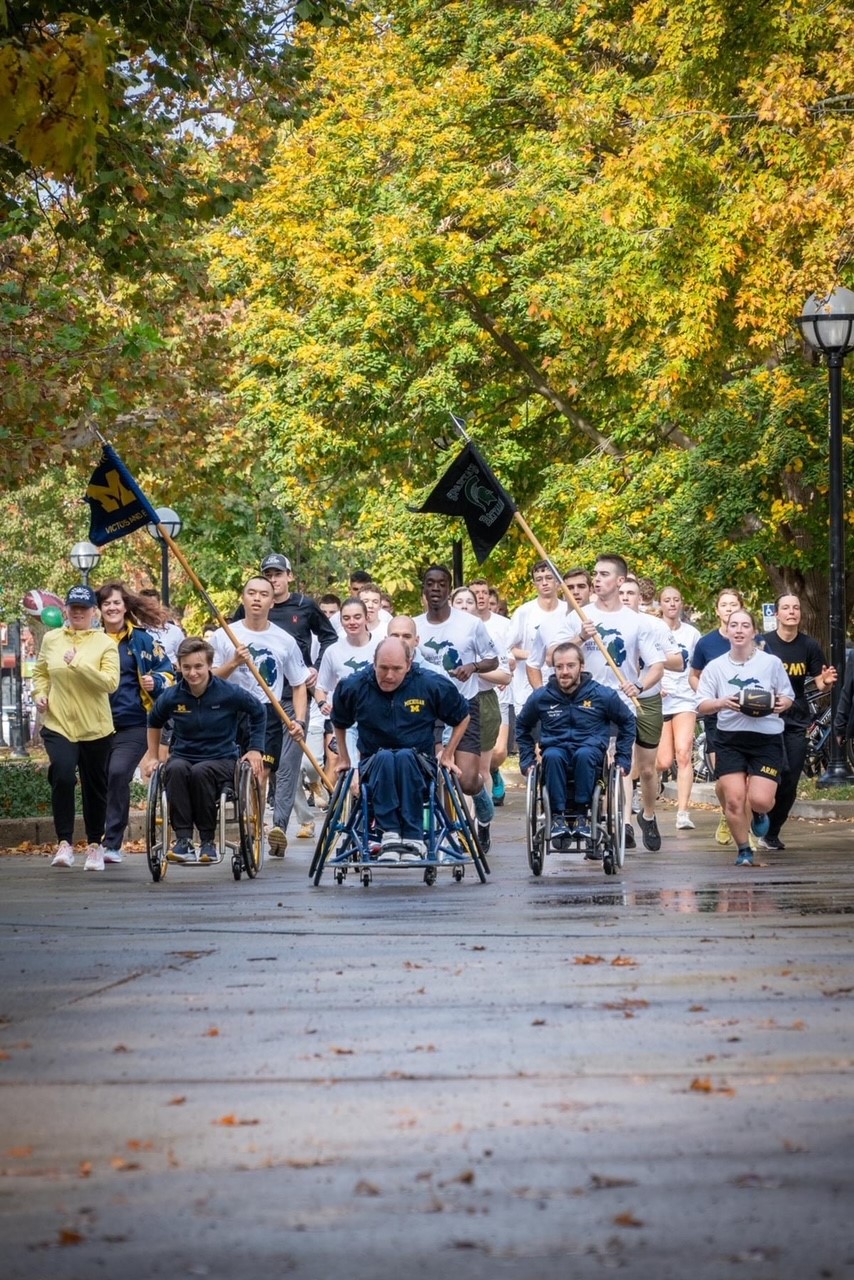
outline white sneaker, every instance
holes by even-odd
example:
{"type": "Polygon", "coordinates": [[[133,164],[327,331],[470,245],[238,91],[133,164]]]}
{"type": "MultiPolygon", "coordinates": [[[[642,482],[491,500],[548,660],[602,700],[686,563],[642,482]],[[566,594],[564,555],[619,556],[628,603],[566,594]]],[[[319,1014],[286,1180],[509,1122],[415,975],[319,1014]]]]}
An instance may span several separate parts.
{"type": "Polygon", "coordinates": [[[97,844],[90,844],[87,849],[87,854],[84,866],[84,871],[103,871],[105,868],[104,855],[104,851],[101,845],[97,844]]]}
{"type": "Polygon", "coordinates": [[[688,812],[689,811],[678,811],[676,818],[676,829],[680,830],[695,829],[695,825],[692,821],[688,812]]]}
{"type": "Polygon", "coordinates": [[[427,849],[424,841],[412,839],[404,841],[404,847],[401,857],[401,862],[420,862],[426,857],[427,849]]]}
{"type": "Polygon", "coordinates": [[[105,848],[103,851],[103,860],[105,864],[120,864],[123,860],[123,853],[121,849],[109,849],[105,848]]]}
{"type": "Polygon", "coordinates": [[[56,854],[51,862],[51,866],[70,867],[74,866],[74,854],[72,845],[66,841],[62,841],[59,845],[56,854]]]}
{"type": "Polygon", "coordinates": [[[400,851],[401,839],[398,832],[390,831],[382,833],[381,840],[381,851],[377,861],[383,863],[398,863],[400,860],[400,851]]]}
{"type": "Polygon", "coordinates": [[[401,855],[398,848],[389,845],[381,848],[377,861],[380,864],[396,864],[400,862],[401,855]]]}

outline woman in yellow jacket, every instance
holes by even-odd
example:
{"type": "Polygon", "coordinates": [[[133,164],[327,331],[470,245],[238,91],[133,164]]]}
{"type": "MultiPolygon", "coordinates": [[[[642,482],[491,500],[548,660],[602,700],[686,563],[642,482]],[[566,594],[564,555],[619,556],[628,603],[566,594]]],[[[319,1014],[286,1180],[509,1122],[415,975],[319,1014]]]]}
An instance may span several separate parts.
{"type": "Polygon", "coordinates": [[[79,768],[84,822],[88,844],[84,870],[103,870],[103,840],[107,799],[107,768],[113,732],[109,695],[119,686],[120,672],[118,651],[115,642],[101,630],[93,630],[97,601],[93,588],[78,584],[66,595],[67,626],[46,633],[36,664],[34,679],[34,704],[43,714],[42,738],[50,761],[48,776],[51,789],[53,819],[59,844],[52,866],[72,867],[74,862],[73,843],[76,773],[79,768]]]}

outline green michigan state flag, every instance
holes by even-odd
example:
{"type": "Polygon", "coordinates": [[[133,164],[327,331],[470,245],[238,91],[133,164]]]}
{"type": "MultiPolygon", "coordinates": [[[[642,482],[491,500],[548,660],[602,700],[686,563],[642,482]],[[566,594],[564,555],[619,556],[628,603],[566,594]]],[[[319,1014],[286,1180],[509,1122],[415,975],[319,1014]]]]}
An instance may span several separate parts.
{"type": "Polygon", "coordinates": [[[463,518],[479,565],[485,560],[504,535],[512,522],[516,507],[513,501],[497,479],[475,446],[469,442],[441,478],[422,506],[413,509],[421,513],[443,514],[463,518]]]}
{"type": "Polygon", "coordinates": [[[157,513],[111,445],[104,445],[100,460],[90,479],[85,498],[91,509],[89,539],[98,547],[130,534],[150,523],[157,524],[159,519],[157,513]]]}

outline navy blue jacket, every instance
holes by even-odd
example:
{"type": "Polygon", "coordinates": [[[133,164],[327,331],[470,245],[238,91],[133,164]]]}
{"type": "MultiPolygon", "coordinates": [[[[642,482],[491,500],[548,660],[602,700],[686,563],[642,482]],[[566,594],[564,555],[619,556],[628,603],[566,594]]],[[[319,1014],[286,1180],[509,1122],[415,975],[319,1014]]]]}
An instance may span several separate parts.
{"type": "Polygon", "coordinates": [[[173,723],[173,735],[170,747],[171,754],[194,761],[213,759],[237,759],[241,753],[237,744],[238,719],[244,715],[248,716],[250,732],[249,750],[264,752],[267,720],[265,706],[247,691],[216,676],[212,676],[204,692],[199,698],[190,692],[183,679],[160,695],[148,717],[148,727],[161,729],[170,718],[173,723]]]}
{"type": "Polygon", "coordinates": [[[545,687],[533,692],[516,718],[516,738],[519,749],[520,767],[525,772],[535,761],[533,731],[539,722],[541,747],[564,746],[569,748],[592,743],[600,746],[604,757],[608,746],[611,723],[617,725],[616,764],[630,771],[635,738],[636,718],[616,692],[593,680],[588,673],[582,672],[580,684],[572,694],[560,690],[555,674],[550,677],[545,687]]]}
{"type": "Polygon", "coordinates": [[[114,725],[117,729],[146,723],[146,713],[150,711],[158,695],[175,682],[173,667],[160,643],[144,628],[126,622],[118,641],[121,675],[119,688],[109,696],[114,725]],[[154,690],[150,693],[142,687],[141,680],[147,673],[154,677],[154,690]]]}
{"type": "Polygon", "coordinates": [[[384,748],[409,748],[434,756],[434,728],[436,719],[455,727],[470,714],[467,701],[450,679],[413,666],[397,689],[387,694],[378,685],[374,668],[356,672],[339,683],[334,691],[331,717],[334,728],[346,729],[357,723],[359,752],[365,758],[384,748]]]}

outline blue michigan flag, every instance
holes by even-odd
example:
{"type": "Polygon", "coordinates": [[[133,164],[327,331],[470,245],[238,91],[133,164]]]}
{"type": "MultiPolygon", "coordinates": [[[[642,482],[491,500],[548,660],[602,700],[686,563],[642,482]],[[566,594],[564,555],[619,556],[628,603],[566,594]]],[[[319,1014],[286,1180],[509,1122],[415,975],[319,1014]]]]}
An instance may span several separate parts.
{"type": "Polygon", "coordinates": [[[101,457],[90,479],[85,496],[91,510],[89,536],[90,541],[101,546],[130,534],[150,523],[158,524],[157,513],[111,445],[104,445],[101,457]]]}

